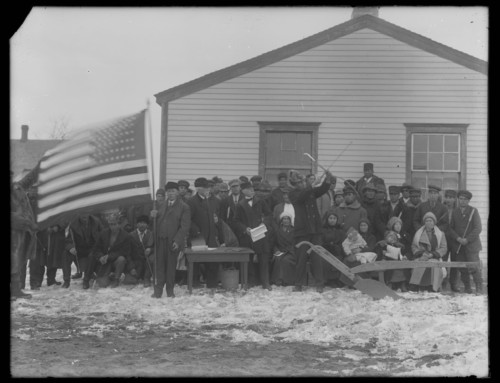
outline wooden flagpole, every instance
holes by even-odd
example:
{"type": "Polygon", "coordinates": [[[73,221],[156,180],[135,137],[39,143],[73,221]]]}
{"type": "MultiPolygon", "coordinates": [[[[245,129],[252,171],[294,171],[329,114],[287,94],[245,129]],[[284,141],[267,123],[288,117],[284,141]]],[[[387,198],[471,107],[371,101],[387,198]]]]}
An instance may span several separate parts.
{"type": "MultiPolygon", "coordinates": [[[[147,129],[149,133],[149,145],[150,157],[151,181],[151,191],[153,203],[153,210],[157,210],[157,203],[155,197],[155,187],[154,178],[155,176],[153,162],[154,162],[153,158],[152,133],[152,128],[150,112],[150,102],[149,97],[146,101],[147,107],[146,113],[147,123],[147,129]]],[[[153,219],[153,225],[154,243],[153,247],[155,263],[154,267],[153,282],[153,286],[156,286],[157,278],[157,267],[158,263],[157,254],[157,246],[158,240],[156,224],[157,224],[157,220],[156,215],[153,219]]],[[[147,264],[149,262],[147,258],[146,260],[147,264]]]]}

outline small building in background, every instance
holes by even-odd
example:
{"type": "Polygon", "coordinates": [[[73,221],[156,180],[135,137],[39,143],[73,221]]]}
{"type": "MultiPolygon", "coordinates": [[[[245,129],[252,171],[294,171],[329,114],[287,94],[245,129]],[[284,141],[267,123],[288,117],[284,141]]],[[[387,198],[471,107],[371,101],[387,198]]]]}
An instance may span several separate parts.
{"type": "Polygon", "coordinates": [[[29,125],[21,125],[22,134],[21,139],[18,140],[10,139],[10,170],[13,172],[13,181],[19,181],[35,167],[41,159],[46,151],[53,148],[63,141],[61,140],[54,140],[32,139],[28,139],[29,125]]]}
{"type": "MultiPolygon", "coordinates": [[[[160,173],[160,185],[167,179],[185,179],[192,182],[196,177],[217,175],[225,180],[259,174],[276,186],[278,173],[292,168],[307,173],[318,173],[317,163],[327,167],[335,161],[331,171],[341,179],[357,179],[363,175],[363,162],[374,162],[375,174],[385,179],[386,185],[401,185],[404,181],[421,188],[425,199],[427,184],[435,184],[445,189],[469,189],[474,195],[472,203],[478,209],[486,228],[489,209],[487,151],[487,80],[488,63],[379,18],[377,11],[373,9],[355,9],[350,20],[307,38],[156,94],[156,101],[162,107],[160,173]],[[303,154],[310,153],[318,162],[313,162],[303,154]]],[[[482,232],[483,246],[486,250],[486,229],[482,232]]]]}

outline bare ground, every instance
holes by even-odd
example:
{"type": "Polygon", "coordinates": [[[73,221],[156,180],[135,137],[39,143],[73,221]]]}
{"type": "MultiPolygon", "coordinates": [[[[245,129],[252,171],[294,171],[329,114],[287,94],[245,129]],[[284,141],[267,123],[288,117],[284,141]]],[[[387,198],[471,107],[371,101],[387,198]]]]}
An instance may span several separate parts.
{"type": "MultiPolygon", "coordinates": [[[[16,335],[11,336],[11,374],[15,377],[69,377],[138,376],[143,377],[176,376],[386,376],[398,372],[405,372],[402,361],[388,354],[378,355],[373,353],[377,339],[373,338],[362,347],[340,348],[334,344],[326,345],[316,345],[308,343],[293,343],[280,341],[279,331],[264,326],[244,326],[239,329],[250,329],[258,333],[274,331],[274,341],[266,345],[252,342],[232,342],[221,330],[238,329],[237,325],[224,327],[206,326],[192,328],[169,324],[153,325],[127,317],[122,323],[108,322],[105,313],[96,312],[85,318],[65,316],[58,319],[17,315],[12,321],[11,332],[16,335]],[[104,331],[95,331],[101,324],[106,326],[104,331]]],[[[444,356],[432,354],[421,358],[416,364],[432,365],[433,361],[444,356]]]]}

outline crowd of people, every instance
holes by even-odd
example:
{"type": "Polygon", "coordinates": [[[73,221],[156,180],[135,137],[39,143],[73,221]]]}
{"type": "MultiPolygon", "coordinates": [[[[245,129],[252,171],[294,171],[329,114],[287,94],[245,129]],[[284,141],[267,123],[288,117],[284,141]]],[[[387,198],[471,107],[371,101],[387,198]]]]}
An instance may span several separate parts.
{"type": "MultiPolygon", "coordinates": [[[[184,250],[199,242],[209,247],[246,247],[254,250],[249,265],[249,285],[271,290],[273,285],[293,286],[293,291],[302,291],[305,286],[313,286],[321,293],[325,286],[336,287],[350,286],[349,282],[333,267],[314,252],[308,253],[308,245],[296,247],[299,242],[306,241],[322,246],[349,267],[382,260],[462,261],[479,262],[481,222],[478,210],[468,205],[473,195],[467,190],[444,190],[434,185],[427,185],[427,201],[421,201],[422,190],[407,184],[386,186],[384,180],[374,174],[373,164],[367,162],[363,167],[364,175],[357,180],[343,180],[343,188],[337,189],[337,177],[326,171],[318,178],[312,174],[305,176],[294,170],[277,174],[278,186],[274,188],[260,176],[242,176],[226,183],[219,177],[195,179],[193,191],[188,181],[169,182],[157,191],[153,204],[136,205],[104,212],[98,215],[82,214],[74,220],[38,230],[32,207],[36,200],[36,193],[26,191],[21,184],[13,184],[11,191],[12,246],[11,251],[11,295],[13,299],[32,297],[24,292],[27,266],[31,290],[40,289],[45,275],[47,286],[58,285],[68,289],[72,279],[82,278],[83,290],[96,284],[101,287],[116,287],[121,284],[140,284],[153,290],[152,298],[160,298],[165,290],[167,297],[174,297],[174,284],[186,284],[186,264],[184,250]],[[263,224],[267,230],[263,238],[252,240],[251,230],[263,224]],[[56,281],[56,270],[62,268],[63,282],[56,281]],[[77,273],[70,275],[73,262],[77,273]]],[[[461,292],[459,281],[463,283],[465,293],[473,293],[471,277],[477,294],[483,292],[480,266],[465,268],[426,268],[391,270],[385,271],[385,282],[397,291],[440,291],[446,283],[452,291],[461,292]]],[[[205,286],[213,293],[220,283],[220,269],[228,265],[213,263],[195,263],[194,288],[205,286]]],[[[364,277],[376,277],[368,273],[364,277]]]]}

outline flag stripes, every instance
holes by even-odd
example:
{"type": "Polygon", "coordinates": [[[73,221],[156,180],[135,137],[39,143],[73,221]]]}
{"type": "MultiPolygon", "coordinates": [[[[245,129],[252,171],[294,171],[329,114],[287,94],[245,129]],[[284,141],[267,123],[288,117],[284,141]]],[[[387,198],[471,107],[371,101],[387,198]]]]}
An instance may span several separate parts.
{"type": "Polygon", "coordinates": [[[84,212],[91,212],[97,209],[116,207],[123,204],[144,203],[151,200],[151,191],[148,156],[145,145],[145,110],[140,113],[94,125],[76,133],[69,140],[46,152],[40,163],[37,209],[38,225],[49,226],[56,220],[71,217],[84,212]]]}

